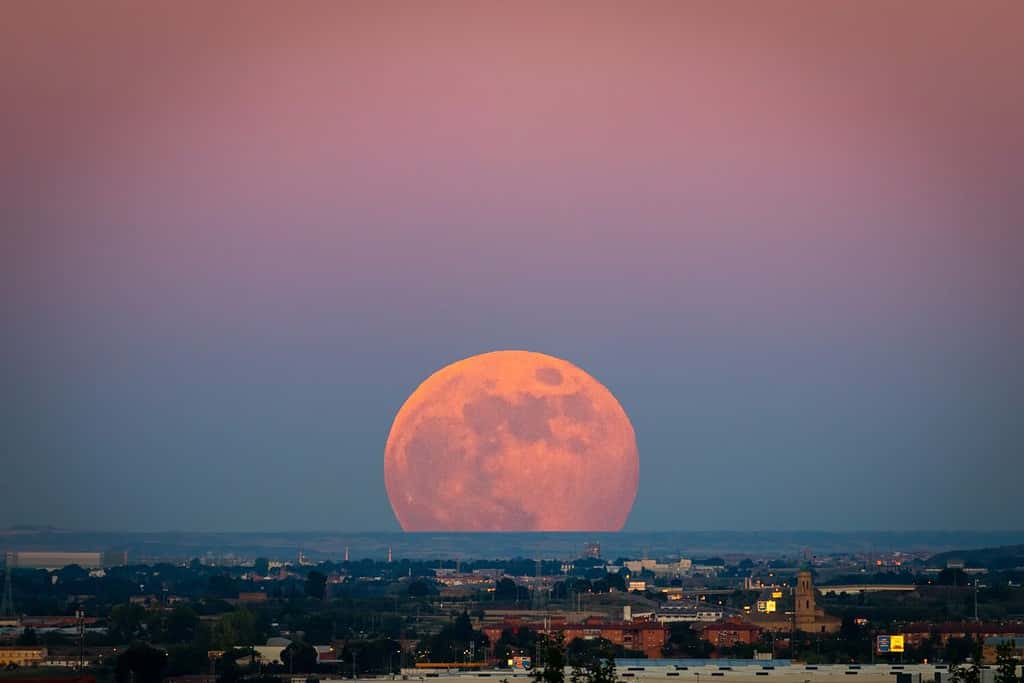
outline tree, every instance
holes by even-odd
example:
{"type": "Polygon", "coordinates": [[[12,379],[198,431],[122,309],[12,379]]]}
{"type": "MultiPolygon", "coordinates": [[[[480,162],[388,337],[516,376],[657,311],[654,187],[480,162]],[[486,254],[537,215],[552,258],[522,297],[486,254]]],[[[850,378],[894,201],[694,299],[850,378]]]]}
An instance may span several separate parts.
{"type": "Polygon", "coordinates": [[[207,668],[208,660],[208,653],[207,649],[191,645],[175,645],[168,649],[166,676],[176,676],[200,674],[207,668]]]}
{"type": "Polygon", "coordinates": [[[976,642],[969,637],[966,639],[969,644],[971,655],[969,666],[965,666],[959,661],[953,660],[949,668],[949,674],[950,678],[953,683],[981,683],[981,651],[980,642],[976,642]]]}
{"type": "Polygon", "coordinates": [[[254,573],[262,577],[269,575],[269,559],[261,557],[254,560],[254,573]]]}
{"type": "Polygon", "coordinates": [[[64,584],[84,580],[89,578],[89,572],[76,564],[72,564],[64,567],[56,571],[55,574],[58,578],[59,583],[64,584]]]}
{"type": "Polygon", "coordinates": [[[514,631],[510,628],[504,628],[500,637],[494,645],[494,654],[499,659],[506,659],[512,656],[515,645],[516,635],[514,631]]]}
{"type": "Polygon", "coordinates": [[[608,640],[603,638],[575,638],[566,646],[566,656],[567,664],[574,669],[579,669],[584,673],[592,668],[602,660],[625,654],[625,650],[620,646],[616,646],[608,640]]]}
{"type": "Polygon", "coordinates": [[[462,661],[469,655],[479,656],[483,654],[489,644],[488,638],[480,631],[474,629],[470,618],[467,612],[463,612],[450,623],[445,625],[438,634],[421,640],[417,649],[427,661],[441,662],[462,661]]]}
{"type": "Polygon", "coordinates": [[[709,657],[714,648],[712,644],[705,640],[687,623],[676,622],[669,624],[669,637],[662,650],[664,657],[680,657],[703,658],[709,657]]]}
{"type": "MultiPolygon", "coordinates": [[[[963,638],[955,637],[950,637],[946,642],[943,655],[945,659],[951,663],[957,664],[961,664],[967,660],[971,656],[973,649],[973,639],[969,636],[963,638]]],[[[952,678],[952,669],[950,675],[952,678]]]]}
{"type": "MultiPolygon", "coordinates": [[[[591,651],[591,655],[574,663],[570,676],[571,683],[617,683],[617,678],[615,666],[615,649],[609,641],[601,639],[599,647],[591,651]]],[[[577,642],[581,639],[575,639],[573,643],[577,642]]]]}
{"type": "Polygon", "coordinates": [[[296,641],[291,643],[282,651],[280,656],[285,668],[290,672],[297,673],[309,673],[315,670],[317,663],[317,654],[315,648],[308,644],[296,641]]]}
{"type": "Polygon", "coordinates": [[[146,611],[141,605],[123,604],[112,608],[109,617],[109,626],[108,630],[111,637],[116,643],[129,643],[141,637],[143,633],[143,623],[146,616],[146,611]]]}
{"type": "Polygon", "coordinates": [[[36,632],[32,627],[26,627],[22,633],[17,637],[16,644],[20,646],[36,646],[40,643],[36,632]]]}
{"type": "Polygon", "coordinates": [[[234,647],[251,645],[260,639],[257,631],[255,615],[247,609],[240,608],[223,616],[215,625],[212,634],[213,642],[218,649],[228,650],[234,647]]]}
{"type": "Polygon", "coordinates": [[[162,672],[167,662],[167,653],[145,644],[138,644],[130,647],[118,656],[115,669],[115,674],[119,683],[124,683],[130,680],[134,683],[158,683],[161,679],[162,672]]]}
{"type": "Polygon", "coordinates": [[[167,642],[179,643],[190,642],[195,638],[197,628],[200,622],[199,615],[191,608],[185,605],[178,605],[171,612],[166,622],[165,638],[167,642]]]}
{"type": "Polygon", "coordinates": [[[534,668],[531,672],[531,677],[535,683],[564,683],[566,661],[564,633],[559,632],[552,634],[542,634],[538,641],[538,661],[534,663],[534,668]]]}
{"type": "Polygon", "coordinates": [[[390,638],[376,638],[366,640],[350,641],[346,644],[341,653],[340,658],[344,664],[340,667],[341,671],[346,673],[355,669],[357,673],[394,673],[394,668],[401,665],[401,644],[397,641],[390,638]]]}
{"type": "Polygon", "coordinates": [[[320,600],[324,599],[326,592],[326,583],[327,579],[326,575],[321,572],[313,570],[308,573],[305,585],[305,594],[310,597],[320,600]]]}
{"type": "Polygon", "coordinates": [[[426,581],[420,580],[416,580],[409,584],[408,591],[409,596],[418,598],[425,597],[429,594],[430,590],[426,581]]]}
{"type": "Polygon", "coordinates": [[[620,572],[616,572],[612,573],[607,573],[605,579],[609,588],[617,590],[621,592],[626,592],[626,588],[627,588],[625,580],[623,576],[620,572]]]}
{"type": "Polygon", "coordinates": [[[965,571],[961,568],[951,568],[947,567],[940,571],[936,578],[936,585],[957,586],[966,587],[969,582],[969,578],[965,571]]]}
{"type": "Polygon", "coordinates": [[[207,592],[210,597],[215,597],[224,599],[235,598],[238,593],[238,583],[228,575],[224,574],[219,574],[209,577],[207,585],[207,592]]]}
{"type": "Polygon", "coordinates": [[[217,683],[236,683],[242,680],[243,676],[242,672],[234,656],[233,652],[229,651],[219,658],[217,668],[218,672],[217,683]]]}
{"type": "Polygon", "coordinates": [[[512,601],[528,601],[531,597],[528,589],[515,583],[513,580],[506,577],[497,581],[495,585],[495,600],[512,601]]]}
{"type": "Polygon", "coordinates": [[[1011,641],[1005,641],[997,646],[996,651],[996,668],[995,683],[1017,683],[1018,679],[1016,675],[1017,659],[1014,654],[1014,647],[1011,641]]]}

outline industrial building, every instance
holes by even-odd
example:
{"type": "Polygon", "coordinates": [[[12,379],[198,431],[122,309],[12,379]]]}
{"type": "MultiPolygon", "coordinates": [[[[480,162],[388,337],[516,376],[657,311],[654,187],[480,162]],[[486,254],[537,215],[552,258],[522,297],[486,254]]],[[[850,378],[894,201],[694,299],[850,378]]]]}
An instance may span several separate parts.
{"type": "Polygon", "coordinates": [[[74,565],[87,569],[99,569],[127,565],[127,552],[75,552],[53,551],[9,551],[5,553],[5,565],[12,568],[21,568],[55,570],[74,565]]]}
{"type": "Polygon", "coordinates": [[[14,646],[12,647],[0,647],[0,668],[12,665],[20,667],[39,665],[47,658],[47,648],[43,647],[29,646],[14,646]]]}
{"type": "Polygon", "coordinates": [[[692,561],[684,558],[676,562],[666,563],[661,563],[655,560],[648,559],[636,560],[628,560],[623,563],[624,567],[632,574],[638,576],[646,571],[656,576],[681,576],[687,574],[692,568],[692,561]]]}

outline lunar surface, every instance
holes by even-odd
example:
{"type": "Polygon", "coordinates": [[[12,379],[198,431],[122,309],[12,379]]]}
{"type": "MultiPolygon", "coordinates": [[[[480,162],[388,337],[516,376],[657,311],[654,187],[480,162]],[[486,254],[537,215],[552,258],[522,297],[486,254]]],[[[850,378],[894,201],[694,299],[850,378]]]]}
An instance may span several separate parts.
{"type": "Polygon", "coordinates": [[[434,373],[414,391],[397,413],[385,446],[384,470],[387,493],[399,523],[406,531],[613,531],[623,527],[637,492],[639,465],[635,434],[629,419],[614,396],[590,375],[565,360],[529,351],[497,351],[460,360],[434,373]]]}

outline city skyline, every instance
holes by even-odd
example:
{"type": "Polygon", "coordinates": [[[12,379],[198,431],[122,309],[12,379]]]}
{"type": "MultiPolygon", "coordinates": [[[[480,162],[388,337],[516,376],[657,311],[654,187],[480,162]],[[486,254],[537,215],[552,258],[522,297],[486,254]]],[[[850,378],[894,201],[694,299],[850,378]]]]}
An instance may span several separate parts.
{"type": "Polygon", "coordinates": [[[773,3],[592,3],[585,12],[548,5],[309,3],[287,8],[273,3],[133,5],[102,1],[86,3],[11,3],[0,26],[0,86],[6,109],[0,124],[0,314],[0,410],[5,488],[0,500],[0,527],[24,524],[103,530],[255,531],[268,529],[399,530],[385,490],[384,451],[389,428],[407,397],[435,370],[475,354],[521,348],[566,359],[607,386],[632,421],[639,461],[638,492],[624,529],[1015,530],[1024,478],[1023,364],[1024,224],[1024,92],[1019,83],[1024,5],[1010,1],[938,8],[930,4],[773,3]]]}

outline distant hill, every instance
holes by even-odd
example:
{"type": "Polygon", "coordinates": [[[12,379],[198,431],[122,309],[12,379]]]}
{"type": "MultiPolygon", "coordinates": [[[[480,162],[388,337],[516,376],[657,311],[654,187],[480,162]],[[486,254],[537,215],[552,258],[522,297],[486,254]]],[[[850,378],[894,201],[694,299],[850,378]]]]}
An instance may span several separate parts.
{"type": "Polygon", "coordinates": [[[971,550],[961,550],[942,552],[931,557],[928,561],[928,565],[934,567],[945,567],[949,561],[963,561],[967,567],[986,568],[992,570],[1003,570],[1024,567],[1024,544],[1020,545],[1011,545],[971,550]]]}
{"type": "Polygon", "coordinates": [[[325,531],[208,532],[178,531],[154,532],[118,532],[43,528],[0,529],[0,551],[125,551],[132,562],[181,561],[208,554],[238,558],[264,557],[285,560],[295,558],[300,549],[310,559],[339,559],[348,547],[353,559],[386,558],[389,546],[396,558],[421,559],[482,559],[537,558],[571,560],[578,557],[585,543],[599,542],[604,558],[629,558],[714,557],[731,561],[751,555],[776,558],[785,567],[796,567],[809,547],[815,554],[846,553],[876,553],[884,549],[899,550],[927,556],[960,548],[1024,547],[1024,529],[1015,531],[867,531],[857,532],[797,531],[715,531],[476,533],[432,532],[406,533],[394,531],[363,532],[325,531]]]}

